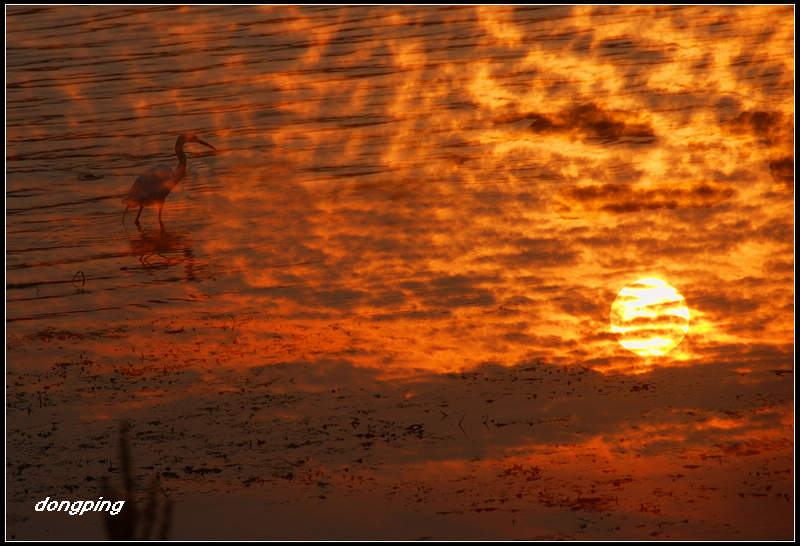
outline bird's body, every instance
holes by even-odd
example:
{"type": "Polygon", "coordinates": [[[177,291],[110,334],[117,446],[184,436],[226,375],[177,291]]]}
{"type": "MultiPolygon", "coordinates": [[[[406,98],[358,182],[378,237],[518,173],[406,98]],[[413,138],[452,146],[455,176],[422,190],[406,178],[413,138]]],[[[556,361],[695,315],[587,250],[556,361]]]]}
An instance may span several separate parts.
{"type": "Polygon", "coordinates": [[[144,206],[156,204],[159,210],[159,222],[163,224],[161,218],[161,213],[164,201],[170,192],[185,175],[187,162],[183,147],[186,142],[197,142],[216,150],[213,146],[190,134],[181,134],[175,144],[175,152],[179,162],[176,168],[165,165],[160,165],[139,176],[130,189],[128,194],[122,201],[126,206],[126,210],[133,206],[140,206],[135,222],[138,226],[140,216],[144,206]]]}

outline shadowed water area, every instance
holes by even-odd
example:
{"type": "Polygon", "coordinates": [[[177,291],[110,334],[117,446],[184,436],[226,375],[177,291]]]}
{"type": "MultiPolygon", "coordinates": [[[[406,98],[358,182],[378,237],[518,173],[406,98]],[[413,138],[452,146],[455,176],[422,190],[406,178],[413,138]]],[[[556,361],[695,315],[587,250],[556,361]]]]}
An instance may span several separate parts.
{"type": "MultiPolygon", "coordinates": [[[[794,12],[792,6],[504,7],[11,6],[6,8],[6,431],[7,539],[104,538],[102,517],[33,511],[41,499],[98,499],[106,477],[119,489],[127,468],[118,460],[119,420],[128,420],[131,465],[142,496],[155,475],[159,494],[172,502],[170,538],[263,539],[792,539],[793,533],[794,171],[794,12]],[[685,336],[665,355],[641,356],[625,349],[608,321],[619,291],[643,278],[661,278],[686,300],[685,336]],[[160,225],[157,206],[145,207],[138,226],[122,201],[139,175],[162,163],[176,168],[175,141],[190,132],[217,149],[187,142],[187,172],[166,198],[160,225]]],[[[635,323],[648,336],[669,336],[669,314],[635,323]]]]}

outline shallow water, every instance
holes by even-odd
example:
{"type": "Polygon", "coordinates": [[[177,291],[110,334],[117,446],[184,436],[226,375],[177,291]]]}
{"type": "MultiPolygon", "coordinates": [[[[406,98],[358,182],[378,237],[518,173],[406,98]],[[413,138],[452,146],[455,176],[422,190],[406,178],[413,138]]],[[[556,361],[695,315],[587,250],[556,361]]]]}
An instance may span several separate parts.
{"type": "MultiPolygon", "coordinates": [[[[253,495],[262,502],[316,514],[314,538],[380,537],[380,530],[334,522],[334,504],[406,514],[412,523],[392,529],[404,538],[474,536],[488,538],[788,538],[792,533],[794,11],[789,7],[313,7],[197,6],[39,7],[7,8],[6,289],[7,396],[10,508],[9,536],[74,536],[56,517],[45,525],[28,506],[47,495],[92,497],[116,452],[117,418],[133,420],[133,451],[181,508],[190,494],[253,495]],[[685,338],[666,356],[644,358],[622,348],[608,321],[611,306],[622,287],[647,276],[666,280],[683,295],[691,317],[685,338]],[[160,163],[175,164],[174,141],[189,131],[218,148],[187,144],[188,172],[165,202],[162,228],[155,208],[145,208],[138,227],[120,201],[139,174],[160,163]]],[[[210,537],[307,538],[288,516],[205,531],[210,537]]],[[[177,514],[175,536],[198,536],[200,522],[177,514]]],[[[662,322],[643,325],[663,333],[662,322]]]]}

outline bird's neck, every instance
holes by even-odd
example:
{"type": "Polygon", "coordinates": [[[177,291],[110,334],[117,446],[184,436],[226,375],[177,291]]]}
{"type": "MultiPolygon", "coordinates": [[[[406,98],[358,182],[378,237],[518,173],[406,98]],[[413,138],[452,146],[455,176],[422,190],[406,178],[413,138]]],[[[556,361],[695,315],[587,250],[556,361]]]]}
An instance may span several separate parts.
{"type": "Polygon", "coordinates": [[[175,152],[179,162],[177,169],[177,176],[176,181],[180,179],[185,175],[187,164],[187,159],[185,154],[183,150],[184,141],[180,138],[175,145],[175,152]]]}

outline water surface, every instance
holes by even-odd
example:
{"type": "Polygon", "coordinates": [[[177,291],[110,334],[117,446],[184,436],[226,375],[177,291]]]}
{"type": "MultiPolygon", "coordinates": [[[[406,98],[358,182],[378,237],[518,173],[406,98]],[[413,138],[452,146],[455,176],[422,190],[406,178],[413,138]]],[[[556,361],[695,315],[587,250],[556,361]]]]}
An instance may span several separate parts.
{"type": "Polygon", "coordinates": [[[794,160],[794,12],[789,6],[687,7],[499,7],[14,6],[6,11],[6,309],[9,535],[19,538],[101,536],[102,527],[58,514],[39,515],[30,508],[41,498],[96,498],[101,476],[120,477],[115,465],[118,418],[132,420],[132,446],[143,481],[155,473],[176,505],[174,536],[231,538],[792,538],[793,521],[794,160]],[[669,355],[643,358],[622,348],[609,326],[610,307],[620,289],[644,276],[665,279],[684,296],[691,315],[688,335],[669,355]],[[187,144],[189,172],[167,199],[160,227],[155,208],[145,208],[138,228],[120,201],[138,175],[160,163],[175,164],[174,141],[190,131],[219,149],[187,144]],[[273,517],[245,518],[229,527],[197,513],[245,504],[273,517]],[[395,523],[371,526],[352,512],[395,523]]]}

